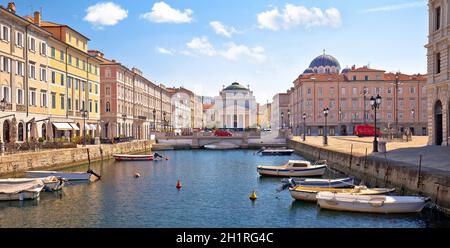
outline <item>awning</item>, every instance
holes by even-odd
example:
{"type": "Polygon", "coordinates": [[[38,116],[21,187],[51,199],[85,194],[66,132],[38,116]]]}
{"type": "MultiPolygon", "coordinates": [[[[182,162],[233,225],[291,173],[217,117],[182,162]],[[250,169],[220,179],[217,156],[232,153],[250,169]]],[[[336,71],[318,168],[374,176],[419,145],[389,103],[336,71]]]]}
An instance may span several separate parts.
{"type": "Polygon", "coordinates": [[[57,130],[65,131],[70,130],[74,129],[73,128],[70,124],[69,126],[69,123],[53,123],[53,124],[57,130]]]}
{"type": "Polygon", "coordinates": [[[98,128],[96,128],[96,124],[90,124],[90,125],[91,130],[95,130],[94,131],[98,128]]]}
{"type": "Polygon", "coordinates": [[[69,123],[70,126],[72,126],[73,130],[79,131],[80,130],[78,126],[76,125],[78,124],[73,123],[69,123]]]}
{"type": "Polygon", "coordinates": [[[89,124],[85,124],[85,130],[91,130],[90,125],[89,124]]]}

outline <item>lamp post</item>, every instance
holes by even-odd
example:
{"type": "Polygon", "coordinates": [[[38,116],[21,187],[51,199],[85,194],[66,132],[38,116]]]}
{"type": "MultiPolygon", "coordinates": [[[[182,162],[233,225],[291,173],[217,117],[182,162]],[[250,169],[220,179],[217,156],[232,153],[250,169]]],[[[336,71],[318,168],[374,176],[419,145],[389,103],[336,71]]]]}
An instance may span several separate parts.
{"type": "Polygon", "coordinates": [[[306,141],[306,117],[307,117],[306,113],[303,113],[302,119],[303,117],[303,123],[304,127],[303,130],[304,128],[303,133],[303,141],[306,141]]]}
{"type": "Polygon", "coordinates": [[[166,132],[166,113],[164,110],[163,115],[163,119],[164,125],[163,123],[164,132],[166,132]]]}
{"type": "Polygon", "coordinates": [[[3,98],[0,102],[0,109],[3,113],[4,112],[6,108],[7,102],[5,98],[3,98]]]}
{"type": "Polygon", "coordinates": [[[80,110],[81,114],[83,118],[83,147],[87,146],[86,145],[86,120],[87,112],[84,108],[80,110]]]}
{"type": "Polygon", "coordinates": [[[290,115],[290,111],[289,108],[287,114],[288,112],[288,129],[292,128],[291,127],[290,115]]]}
{"type": "Polygon", "coordinates": [[[364,106],[363,120],[363,124],[366,125],[366,95],[368,94],[368,90],[367,87],[364,86],[362,94],[363,94],[364,106]]]}
{"type": "Polygon", "coordinates": [[[342,135],[341,123],[342,115],[342,110],[340,107],[338,113],[339,114],[338,119],[338,124],[339,134],[342,135]]]}
{"type": "Polygon", "coordinates": [[[156,110],[154,107],[153,111],[153,115],[154,123],[153,130],[156,131],[156,110]]]}
{"type": "Polygon", "coordinates": [[[284,112],[281,112],[281,123],[280,128],[283,129],[284,127],[284,112]]]}
{"type": "Polygon", "coordinates": [[[327,117],[329,113],[329,108],[325,108],[323,111],[325,119],[325,125],[324,130],[323,143],[324,147],[326,145],[328,145],[327,132],[327,117]]]}
{"type": "Polygon", "coordinates": [[[378,142],[377,135],[378,137],[377,130],[377,109],[379,109],[381,102],[382,99],[380,95],[379,96],[378,94],[376,98],[372,96],[370,99],[370,103],[374,112],[374,124],[375,128],[374,133],[373,150],[374,154],[376,152],[378,152],[378,142]]]}
{"type": "Polygon", "coordinates": [[[413,125],[415,121],[415,109],[412,109],[411,112],[413,121],[413,125]]]}

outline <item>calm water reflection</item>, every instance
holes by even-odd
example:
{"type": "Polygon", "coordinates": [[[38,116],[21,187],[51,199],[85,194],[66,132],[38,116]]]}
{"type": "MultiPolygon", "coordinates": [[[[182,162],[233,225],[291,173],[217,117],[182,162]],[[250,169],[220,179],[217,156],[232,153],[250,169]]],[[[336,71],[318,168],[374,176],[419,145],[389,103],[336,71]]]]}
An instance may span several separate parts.
{"type": "MultiPolygon", "coordinates": [[[[94,170],[102,174],[102,181],[87,183],[71,183],[60,193],[42,193],[39,200],[27,202],[0,202],[0,227],[424,227],[449,226],[449,221],[436,218],[430,214],[396,215],[373,215],[345,213],[320,210],[315,204],[293,201],[288,192],[275,193],[275,189],[280,186],[280,178],[260,178],[256,171],[256,164],[281,165],[288,159],[301,159],[297,154],[287,157],[265,157],[253,155],[253,151],[243,151],[168,151],[163,153],[170,157],[170,161],[150,162],[124,162],[116,163],[112,161],[94,165],[94,170]],[[258,200],[253,203],[247,198],[252,190],[257,190],[258,200]],[[183,187],[179,192],[175,187],[178,178],[182,181],[183,187]],[[133,178],[134,172],[140,172],[141,178],[137,179],[133,178]]],[[[85,171],[87,166],[71,169],[75,171],[85,171]]],[[[329,174],[329,178],[343,175],[329,174]]]]}

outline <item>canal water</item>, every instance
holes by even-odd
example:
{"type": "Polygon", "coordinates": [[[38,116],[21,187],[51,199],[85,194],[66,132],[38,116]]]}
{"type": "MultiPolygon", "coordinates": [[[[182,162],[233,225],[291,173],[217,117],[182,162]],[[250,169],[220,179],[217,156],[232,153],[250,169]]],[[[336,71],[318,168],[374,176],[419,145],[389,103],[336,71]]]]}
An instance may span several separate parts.
{"type": "MultiPolygon", "coordinates": [[[[289,227],[339,227],[344,228],[367,227],[371,228],[384,227],[410,227],[414,228],[435,227],[450,227],[449,220],[438,217],[429,210],[419,214],[393,215],[359,214],[320,210],[315,204],[293,201],[288,191],[276,193],[276,189],[281,185],[279,178],[261,178],[256,171],[256,165],[282,165],[289,159],[301,159],[299,155],[285,156],[263,156],[255,155],[253,150],[236,150],[234,151],[172,151],[160,152],[171,158],[167,161],[151,162],[121,162],[109,161],[91,166],[94,170],[102,175],[102,181],[79,183],[71,183],[60,193],[42,193],[39,200],[22,202],[0,202],[0,227],[289,227]],[[251,202],[248,197],[253,190],[257,191],[258,200],[251,202]],[[177,180],[181,180],[182,187],[180,191],[175,188],[177,180]],[[141,177],[137,179],[133,177],[134,173],[140,173],[141,177]]],[[[76,171],[85,171],[87,166],[70,169],[76,171]]],[[[328,172],[328,177],[343,176],[328,172]]]]}

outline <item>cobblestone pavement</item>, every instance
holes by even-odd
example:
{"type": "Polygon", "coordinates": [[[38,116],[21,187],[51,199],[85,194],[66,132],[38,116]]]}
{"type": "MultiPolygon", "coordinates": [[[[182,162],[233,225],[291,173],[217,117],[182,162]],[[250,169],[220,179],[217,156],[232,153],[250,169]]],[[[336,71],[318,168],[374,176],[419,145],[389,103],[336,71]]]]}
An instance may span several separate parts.
{"type": "MultiPolygon", "coordinates": [[[[414,136],[410,142],[387,142],[386,147],[387,151],[386,156],[389,161],[396,161],[408,164],[412,166],[418,166],[420,157],[422,154],[422,166],[446,171],[450,173],[450,147],[432,146],[427,146],[428,137],[420,136],[414,136]]],[[[367,137],[361,138],[354,136],[332,136],[328,137],[328,146],[324,147],[323,144],[323,136],[306,136],[306,144],[318,147],[323,147],[332,150],[350,154],[353,144],[353,155],[360,156],[364,156],[367,148],[367,155],[370,156],[384,158],[385,154],[383,153],[372,153],[373,145],[373,137],[367,137]]],[[[302,138],[297,136],[292,139],[303,143],[302,138]]]]}

